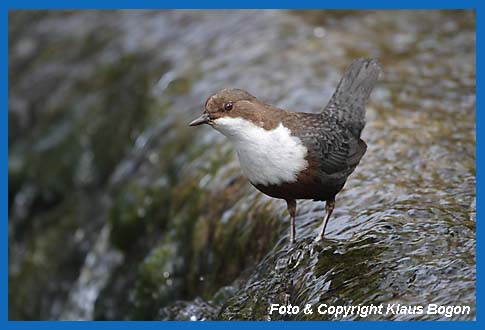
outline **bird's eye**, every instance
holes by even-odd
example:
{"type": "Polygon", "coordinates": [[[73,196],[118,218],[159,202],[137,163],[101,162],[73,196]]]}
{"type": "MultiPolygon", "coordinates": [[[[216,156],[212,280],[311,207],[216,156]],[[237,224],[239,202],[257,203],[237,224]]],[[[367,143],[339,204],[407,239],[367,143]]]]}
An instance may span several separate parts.
{"type": "Polygon", "coordinates": [[[233,107],[233,106],[232,102],[227,102],[229,103],[224,104],[224,108],[226,111],[230,111],[233,107]]]}

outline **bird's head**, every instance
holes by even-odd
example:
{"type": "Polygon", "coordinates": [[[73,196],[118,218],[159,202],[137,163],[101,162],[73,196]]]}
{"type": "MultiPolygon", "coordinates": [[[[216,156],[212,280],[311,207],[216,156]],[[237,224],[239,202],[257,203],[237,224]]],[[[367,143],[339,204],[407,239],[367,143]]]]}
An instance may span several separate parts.
{"type": "Polygon", "coordinates": [[[201,116],[190,123],[189,126],[195,126],[203,124],[208,124],[232,140],[239,140],[247,135],[248,130],[257,127],[269,130],[274,128],[280,123],[274,115],[276,111],[282,111],[259,100],[255,97],[242,89],[222,89],[208,98],[205,104],[205,109],[201,116]]]}
{"type": "Polygon", "coordinates": [[[269,113],[275,110],[272,107],[259,100],[248,92],[240,89],[223,89],[210,96],[205,103],[205,108],[203,114],[188,125],[195,126],[203,124],[208,124],[225,135],[231,137],[230,135],[237,134],[239,130],[244,130],[244,127],[253,125],[263,128],[269,128],[275,125],[269,113]]]}

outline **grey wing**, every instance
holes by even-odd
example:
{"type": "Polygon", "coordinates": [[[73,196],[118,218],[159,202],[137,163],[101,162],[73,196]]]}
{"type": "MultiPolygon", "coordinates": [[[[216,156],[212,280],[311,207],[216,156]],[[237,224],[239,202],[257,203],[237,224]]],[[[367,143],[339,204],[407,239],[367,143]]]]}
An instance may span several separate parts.
{"type": "Polygon", "coordinates": [[[300,132],[299,137],[309,150],[313,156],[317,158],[320,169],[324,172],[329,175],[337,173],[342,173],[342,175],[349,175],[355,168],[366,151],[367,147],[364,141],[356,137],[348,130],[343,128],[336,124],[334,125],[328,125],[312,132],[300,132]]]}
{"type": "Polygon", "coordinates": [[[365,124],[365,107],[368,101],[370,94],[374,87],[381,69],[376,59],[356,59],[349,67],[342,78],[329,102],[322,113],[325,117],[333,119],[344,127],[349,129],[356,137],[360,137],[361,132],[365,124]]]}

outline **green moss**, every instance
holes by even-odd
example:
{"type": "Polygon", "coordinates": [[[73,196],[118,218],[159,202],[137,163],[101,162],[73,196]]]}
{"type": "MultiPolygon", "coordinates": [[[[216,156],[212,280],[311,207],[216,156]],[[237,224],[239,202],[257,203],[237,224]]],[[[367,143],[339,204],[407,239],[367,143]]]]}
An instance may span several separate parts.
{"type": "Polygon", "coordinates": [[[165,93],[182,94],[188,93],[192,87],[192,84],[190,80],[184,77],[182,78],[175,79],[169,83],[165,91],[165,93]]]}
{"type": "MultiPolygon", "coordinates": [[[[23,239],[28,242],[21,254],[9,256],[15,260],[10,263],[8,280],[9,290],[9,319],[18,320],[30,320],[41,319],[47,315],[52,315],[52,308],[54,304],[65,300],[70,287],[69,283],[76,278],[84,259],[85,250],[81,248],[80,240],[76,238],[79,226],[79,210],[75,205],[82,205],[81,201],[70,199],[51,212],[35,216],[32,220],[35,224],[33,229],[24,234],[23,239]]],[[[9,243],[14,244],[13,239],[9,243]]],[[[86,239],[85,243],[90,243],[86,239]]]]}
{"type": "Polygon", "coordinates": [[[138,241],[146,236],[147,232],[160,231],[165,225],[167,214],[165,208],[168,199],[166,186],[154,184],[148,185],[144,185],[137,182],[130,182],[115,198],[110,213],[109,220],[112,226],[111,241],[113,245],[122,250],[127,251],[138,241]]]}
{"type": "Polygon", "coordinates": [[[178,267],[177,262],[178,258],[177,251],[174,245],[165,243],[161,244],[153,249],[140,266],[138,273],[135,291],[135,300],[133,316],[136,319],[150,319],[155,318],[158,314],[161,307],[177,298],[181,283],[174,272],[178,271],[178,267]]]}

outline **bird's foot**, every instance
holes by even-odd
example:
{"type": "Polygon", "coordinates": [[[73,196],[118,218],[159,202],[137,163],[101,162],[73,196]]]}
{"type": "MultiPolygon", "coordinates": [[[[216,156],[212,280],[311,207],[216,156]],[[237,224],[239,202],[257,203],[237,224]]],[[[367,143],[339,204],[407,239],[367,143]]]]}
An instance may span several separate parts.
{"type": "Polygon", "coordinates": [[[291,252],[287,261],[287,265],[293,267],[293,268],[297,268],[300,263],[303,252],[302,250],[298,250],[294,252],[294,251],[291,252]]]}
{"type": "Polygon", "coordinates": [[[316,243],[320,243],[323,239],[324,238],[319,235],[317,235],[313,242],[316,243]]]}
{"type": "Polygon", "coordinates": [[[287,246],[287,251],[288,255],[291,255],[296,248],[297,248],[297,244],[296,240],[290,240],[287,246]]]}

